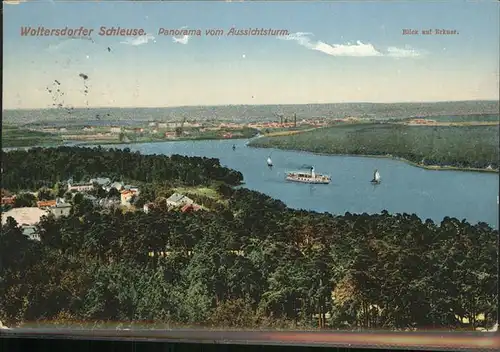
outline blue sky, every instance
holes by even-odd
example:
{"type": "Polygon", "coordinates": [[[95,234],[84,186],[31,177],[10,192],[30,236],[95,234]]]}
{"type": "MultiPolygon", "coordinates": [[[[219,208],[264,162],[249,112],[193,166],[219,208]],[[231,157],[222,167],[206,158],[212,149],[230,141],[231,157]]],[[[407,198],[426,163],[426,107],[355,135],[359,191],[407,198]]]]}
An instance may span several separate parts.
{"type": "Polygon", "coordinates": [[[4,6],[4,101],[4,108],[43,108],[52,106],[53,99],[46,89],[56,78],[61,84],[65,105],[134,107],[198,105],[363,102],[439,101],[448,100],[498,99],[499,27],[499,2],[295,2],[117,2],[113,1],[83,2],[33,1],[4,6]],[[92,36],[94,40],[20,36],[21,27],[92,28],[97,33],[101,27],[143,28],[149,35],[139,38],[92,36]],[[289,36],[205,36],[205,29],[220,28],[226,32],[233,26],[238,29],[267,28],[289,30],[289,36]],[[439,29],[458,30],[458,35],[402,35],[403,29],[439,29]],[[177,37],[158,35],[158,29],[200,29],[203,36],[177,37]],[[88,74],[88,95],[83,94],[84,84],[78,73],[88,74]]]}

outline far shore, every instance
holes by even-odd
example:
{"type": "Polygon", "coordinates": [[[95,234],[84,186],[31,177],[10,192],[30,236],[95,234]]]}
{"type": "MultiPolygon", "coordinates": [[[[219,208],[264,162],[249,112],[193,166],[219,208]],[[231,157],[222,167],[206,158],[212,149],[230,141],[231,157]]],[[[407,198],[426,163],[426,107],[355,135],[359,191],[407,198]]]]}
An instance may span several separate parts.
{"type": "Polygon", "coordinates": [[[18,146],[14,146],[2,145],[2,149],[14,149],[42,147],[47,148],[57,147],[70,145],[74,146],[85,145],[113,145],[132,144],[155,143],[164,143],[177,142],[196,141],[219,140],[234,140],[251,139],[256,137],[245,137],[223,138],[211,138],[208,137],[204,138],[186,138],[172,139],[156,140],[128,141],[106,140],[90,140],[86,141],[74,140],[66,140],[56,144],[51,143],[43,144],[38,144],[18,146]]]}
{"type": "MultiPolygon", "coordinates": [[[[315,155],[332,156],[363,157],[368,158],[379,158],[390,159],[404,162],[410,165],[428,170],[439,171],[457,171],[470,172],[493,173],[499,173],[499,169],[475,168],[450,166],[426,165],[414,162],[404,158],[391,155],[348,154],[323,153],[313,152],[308,150],[280,148],[271,146],[267,147],[261,146],[252,146],[251,144],[247,144],[248,147],[266,149],[276,149],[293,151],[310,153],[315,155]]],[[[249,137],[226,138],[185,138],[165,140],[137,141],[111,141],[107,140],[85,141],[68,141],[58,144],[37,145],[17,146],[12,147],[6,146],[2,146],[2,149],[20,149],[40,147],[51,148],[70,145],[79,146],[92,145],[90,146],[101,145],[116,145],[133,144],[156,143],[165,143],[176,142],[218,140],[240,140],[244,139],[248,140],[257,139],[271,136],[268,134],[264,134],[248,138],[249,137]]],[[[294,134],[305,132],[306,131],[294,131],[294,134]]]]}
{"type": "Polygon", "coordinates": [[[379,155],[357,154],[341,154],[319,153],[306,150],[296,149],[290,149],[274,147],[271,146],[267,147],[257,146],[253,146],[250,144],[247,146],[252,148],[271,149],[276,149],[309,153],[311,154],[325,156],[339,156],[354,157],[377,158],[390,159],[399,161],[404,162],[410,165],[421,168],[429,170],[438,171],[456,171],[471,172],[494,173],[499,173],[499,169],[473,168],[469,168],[449,166],[429,165],[420,164],[403,158],[391,155],[379,155]]]}

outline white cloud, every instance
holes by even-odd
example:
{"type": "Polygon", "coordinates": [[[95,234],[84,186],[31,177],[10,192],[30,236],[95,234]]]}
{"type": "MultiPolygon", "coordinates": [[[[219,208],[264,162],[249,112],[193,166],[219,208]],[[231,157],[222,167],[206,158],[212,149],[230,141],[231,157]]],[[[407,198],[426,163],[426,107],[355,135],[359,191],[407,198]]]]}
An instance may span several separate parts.
{"type": "Polygon", "coordinates": [[[360,41],[357,41],[356,44],[346,43],[348,44],[332,44],[332,45],[319,41],[315,43],[314,50],[320,51],[329,55],[336,56],[366,57],[377,56],[383,56],[372,44],[365,44],[360,41]]]}
{"type": "Polygon", "coordinates": [[[174,43],[184,44],[184,45],[188,43],[190,37],[188,35],[184,35],[180,37],[172,37],[174,43]]]}
{"type": "Polygon", "coordinates": [[[398,58],[405,58],[418,57],[423,55],[423,53],[409,47],[404,48],[390,47],[387,50],[387,56],[398,58]]]}
{"type": "MultiPolygon", "coordinates": [[[[174,43],[184,44],[184,45],[188,44],[190,36],[188,35],[183,35],[181,36],[173,36],[172,39],[174,43]]],[[[184,26],[180,28],[182,30],[187,28],[187,26],[184,26]]]]}
{"type": "Polygon", "coordinates": [[[312,33],[302,32],[298,32],[285,36],[277,37],[281,40],[295,41],[300,45],[312,50],[319,51],[328,55],[334,56],[355,57],[377,57],[384,56],[400,58],[407,58],[420,56],[422,54],[416,50],[411,48],[406,48],[388,47],[386,54],[377,49],[371,44],[358,41],[354,44],[350,43],[344,44],[328,44],[324,42],[311,40],[312,33]]]}
{"type": "Polygon", "coordinates": [[[120,43],[125,44],[135,46],[146,44],[150,41],[154,41],[155,37],[154,36],[150,34],[145,34],[147,35],[144,35],[132,38],[128,38],[120,43]]]}

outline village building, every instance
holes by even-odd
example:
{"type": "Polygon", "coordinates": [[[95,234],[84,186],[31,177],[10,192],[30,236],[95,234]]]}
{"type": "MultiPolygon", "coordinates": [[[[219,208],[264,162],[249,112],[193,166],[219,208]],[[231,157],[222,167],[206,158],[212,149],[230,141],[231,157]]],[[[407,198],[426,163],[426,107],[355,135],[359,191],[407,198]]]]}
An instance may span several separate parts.
{"type": "Polygon", "coordinates": [[[49,210],[56,218],[63,216],[69,216],[71,211],[72,205],[68,203],[63,203],[65,204],[59,203],[61,204],[57,204],[53,207],[50,207],[49,210]]]}
{"type": "Polygon", "coordinates": [[[137,193],[138,196],[139,192],[140,194],[139,187],[132,185],[126,185],[122,187],[124,188],[122,189],[127,190],[137,193]]]}
{"type": "Polygon", "coordinates": [[[155,204],[153,203],[146,203],[145,205],[144,203],[143,209],[144,213],[149,213],[153,208],[154,210],[155,204]]]}
{"type": "Polygon", "coordinates": [[[202,207],[194,203],[190,204],[188,204],[184,205],[181,209],[181,211],[185,213],[188,212],[197,211],[202,209],[202,207]]]}
{"type": "Polygon", "coordinates": [[[172,207],[178,207],[183,206],[187,204],[192,204],[195,202],[194,201],[186,196],[179,193],[174,193],[166,200],[167,206],[172,207]]]}
{"type": "Polygon", "coordinates": [[[40,241],[41,239],[36,227],[37,226],[23,226],[21,227],[22,229],[23,235],[27,236],[30,240],[40,241]]]}
{"type": "Polygon", "coordinates": [[[38,201],[37,203],[37,207],[41,209],[48,209],[48,208],[56,205],[56,200],[49,200],[47,201],[38,201]]]}
{"type": "Polygon", "coordinates": [[[121,182],[114,182],[109,185],[110,186],[105,187],[105,190],[108,192],[113,188],[119,191],[120,191],[124,188],[124,184],[121,182]]]}
{"type": "Polygon", "coordinates": [[[99,177],[97,178],[90,179],[89,183],[93,184],[95,183],[99,185],[101,187],[105,187],[112,183],[110,178],[105,178],[99,177]]]}
{"type": "Polygon", "coordinates": [[[72,205],[68,203],[67,203],[62,199],[59,198],[55,200],[45,201],[38,201],[37,203],[37,207],[39,208],[47,211],[54,215],[57,218],[62,216],[66,216],[70,215],[70,213],[72,205]]]}
{"type": "Polygon", "coordinates": [[[98,201],[98,205],[103,208],[106,209],[110,209],[116,207],[118,207],[121,203],[122,202],[118,199],[102,199],[98,201]]]}
{"type": "Polygon", "coordinates": [[[131,202],[133,197],[138,195],[138,191],[132,190],[128,190],[124,189],[126,190],[121,191],[121,204],[127,206],[129,206],[131,202]]]}
{"type": "Polygon", "coordinates": [[[11,196],[13,197],[2,197],[1,200],[1,204],[4,205],[12,205],[10,206],[14,205],[15,201],[15,196],[11,196]]]}
{"type": "Polygon", "coordinates": [[[70,181],[68,181],[68,190],[69,192],[73,191],[82,192],[86,192],[90,191],[94,189],[94,187],[93,183],[74,183],[70,181]]]}

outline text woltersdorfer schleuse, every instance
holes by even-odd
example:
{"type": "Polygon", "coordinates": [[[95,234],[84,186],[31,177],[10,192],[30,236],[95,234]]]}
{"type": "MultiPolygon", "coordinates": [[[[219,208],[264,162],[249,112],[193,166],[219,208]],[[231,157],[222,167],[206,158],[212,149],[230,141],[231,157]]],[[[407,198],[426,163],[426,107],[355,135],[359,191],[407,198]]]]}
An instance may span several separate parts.
{"type": "MultiPolygon", "coordinates": [[[[21,28],[21,36],[55,36],[70,37],[90,36],[94,33],[94,28],[87,28],[82,26],[74,28],[69,27],[59,28],[48,28],[43,26],[33,27],[25,26],[21,28]]],[[[146,34],[145,30],[141,28],[106,27],[101,25],[96,35],[103,36],[141,36],[146,34]]]]}

